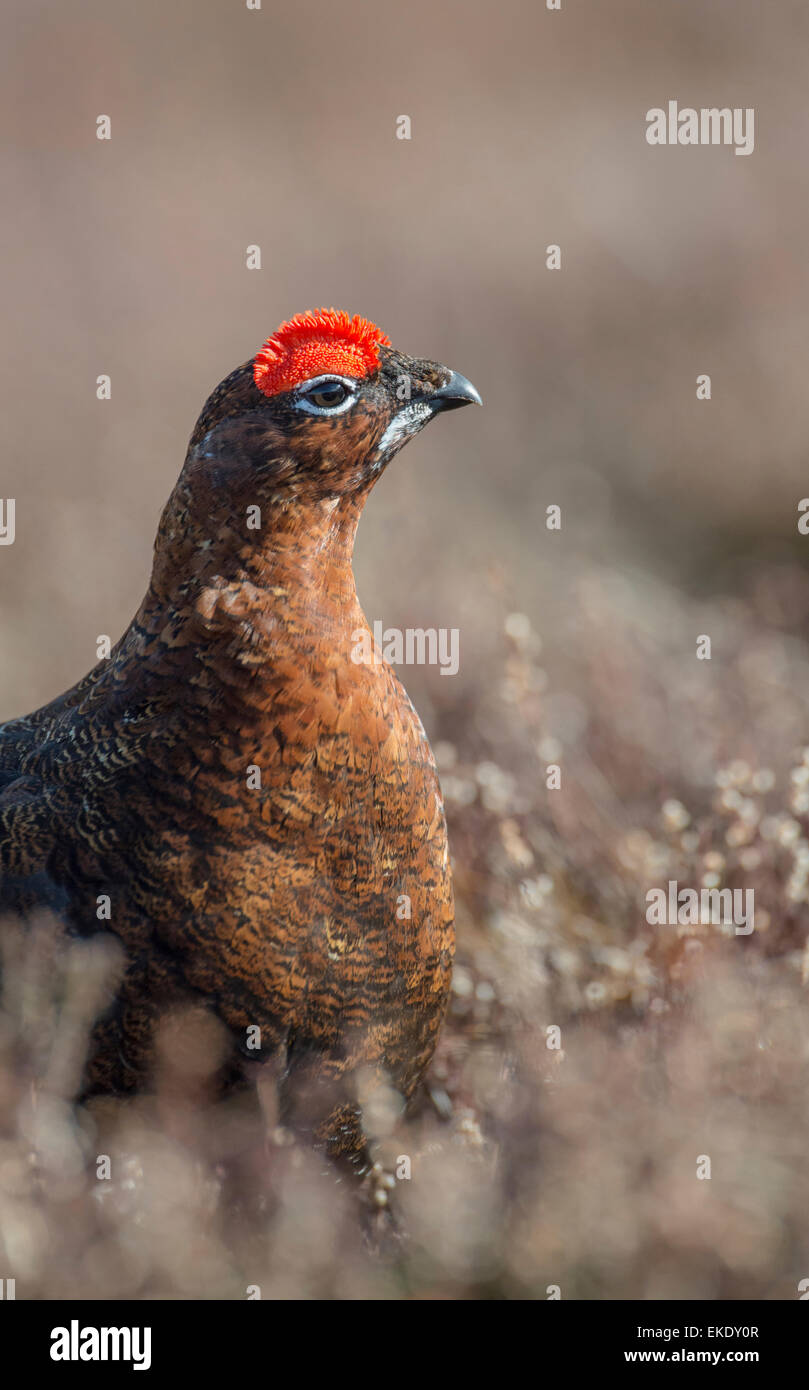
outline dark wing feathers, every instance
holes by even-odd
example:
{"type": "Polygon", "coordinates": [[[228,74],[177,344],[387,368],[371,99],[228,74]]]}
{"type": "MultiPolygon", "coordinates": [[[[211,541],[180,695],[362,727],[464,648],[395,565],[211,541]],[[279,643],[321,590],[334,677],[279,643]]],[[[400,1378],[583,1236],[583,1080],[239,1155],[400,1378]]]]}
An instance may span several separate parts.
{"type": "Polygon", "coordinates": [[[46,905],[60,911],[66,902],[65,890],[57,889],[47,874],[48,863],[61,828],[70,814],[69,801],[61,784],[68,779],[69,769],[78,760],[70,755],[79,686],[31,715],[0,725],[0,910],[26,912],[36,905],[46,905]]]}

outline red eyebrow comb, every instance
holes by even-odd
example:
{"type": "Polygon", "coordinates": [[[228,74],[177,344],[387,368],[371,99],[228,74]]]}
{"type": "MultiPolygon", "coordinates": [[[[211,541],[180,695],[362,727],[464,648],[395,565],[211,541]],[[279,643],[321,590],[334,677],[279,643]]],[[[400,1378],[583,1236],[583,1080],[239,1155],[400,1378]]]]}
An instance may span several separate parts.
{"type": "Polygon", "coordinates": [[[328,373],[354,378],[362,378],[373,373],[379,365],[379,346],[390,346],[390,339],[373,323],[359,316],[350,317],[346,312],[332,309],[320,309],[299,314],[281,325],[266,341],[254,359],[254,381],[259,390],[268,397],[286,391],[311,378],[328,373]]]}

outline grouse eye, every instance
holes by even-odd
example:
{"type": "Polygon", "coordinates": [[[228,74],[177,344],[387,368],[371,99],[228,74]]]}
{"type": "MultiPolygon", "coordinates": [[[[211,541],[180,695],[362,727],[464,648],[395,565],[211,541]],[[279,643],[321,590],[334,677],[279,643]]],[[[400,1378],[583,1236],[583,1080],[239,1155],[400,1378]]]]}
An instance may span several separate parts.
{"type": "Polygon", "coordinates": [[[349,392],[346,386],[339,382],[327,382],[319,384],[305,393],[306,400],[316,407],[326,409],[333,408],[340,405],[348,398],[349,392]]]}

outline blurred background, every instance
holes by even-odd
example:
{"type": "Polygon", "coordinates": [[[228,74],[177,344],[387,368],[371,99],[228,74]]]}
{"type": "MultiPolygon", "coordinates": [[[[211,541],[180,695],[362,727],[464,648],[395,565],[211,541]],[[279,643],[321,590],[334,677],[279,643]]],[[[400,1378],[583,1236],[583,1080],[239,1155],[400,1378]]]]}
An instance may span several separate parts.
{"type": "Polygon", "coordinates": [[[397,460],[372,495],[359,535],[355,569],[366,614],[388,625],[460,628],[460,673],[415,667],[400,671],[436,748],[447,804],[458,897],[458,961],[450,1020],[416,1115],[379,1145],[413,1155],[414,1178],[393,1193],[410,1236],[382,1274],[310,1156],[272,1151],[221,1107],[201,1105],[181,1133],[167,1125],[165,1101],[73,1111],[69,1076],[46,1060],[91,1006],[69,1001],[87,962],[43,933],[42,978],[66,980],[53,997],[27,983],[11,936],[1,1037],[0,1248],[18,1271],[18,1296],[241,1297],[247,1283],[277,1297],[540,1297],[557,1285],[565,1298],[792,1298],[809,1270],[807,1151],[809,818],[809,573],[797,506],[809,489],[807,107],[809,12],[800,1],[564,0],[560,13],[521,0],[273,5],[249,12],[242,0],[11,2],[3,18],[2,101],[3,459],[0,494],[16,499],[16,542],[0,549],[0,720],[27,712],[68,687],[94,664],[97,635],[120,636],[145,592],[156,524],[206,394],[293,312],[328,304],[371,317],[402,350],[444,361],[476,383],[487,408],[438,422],[397,460]],[[756,934],[646,925],[645,892],[671,877],[684,885],[754,887],[756,934]],[[673,99],[681,106],[755,108],[755,149],[648,146],[645,113],[673,99]],[[47,1133],[29,1115],[30,1027],[43,1028],[47,1133]],[[98,1203],[94,1161],[102,1133],[123,1174],[98,1203]],[[697,1155],[713,1155],[712,1181],[695,1180],[697,1155]],[[698,635],[712,637],[712,661],[696,661],[698,635]],[[112,140],[96,140],[97,115],[111,116],[112,140]],[[562,507],[562,530],[545,529],[548,505],[562,507]],[[246,247],[261,246],[262,270],[246,270],[246,247]],[[562,270],[546,269],[547,245],[561,246],[562,270]],[[111,376],[112,400],[95,399],[99,374],[111,376]],[[562,768],[561,790],[546,790],[547,765],[562,768]],[[712,379],[711,401],[695,397],[701,373],[712,379]],[[412,140],[395,138],[401,114],[411,117],[412,140]],[[562,1050],[546,1047],[548,1026],[561,1027],[562,1050]]]}

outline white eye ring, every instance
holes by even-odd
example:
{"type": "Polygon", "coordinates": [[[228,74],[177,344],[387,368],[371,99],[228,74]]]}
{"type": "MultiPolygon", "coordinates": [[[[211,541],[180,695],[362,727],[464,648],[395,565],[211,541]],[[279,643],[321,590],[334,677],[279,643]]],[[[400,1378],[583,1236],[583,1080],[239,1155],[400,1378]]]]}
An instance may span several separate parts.
{"type": "Polygon", "coordinates": [[[342,414],[355,403],[357,392],[357,383],[353,379],[331,374],[326,374],[307,380],[295,388],[293,400],[295,407],[313,415],[330,417],[342,414]],[[321,407],[306,399],[307,393],[322,385],[339,384],[346,388],[347,394],[343,401],[332,407],[321,407]]]}

